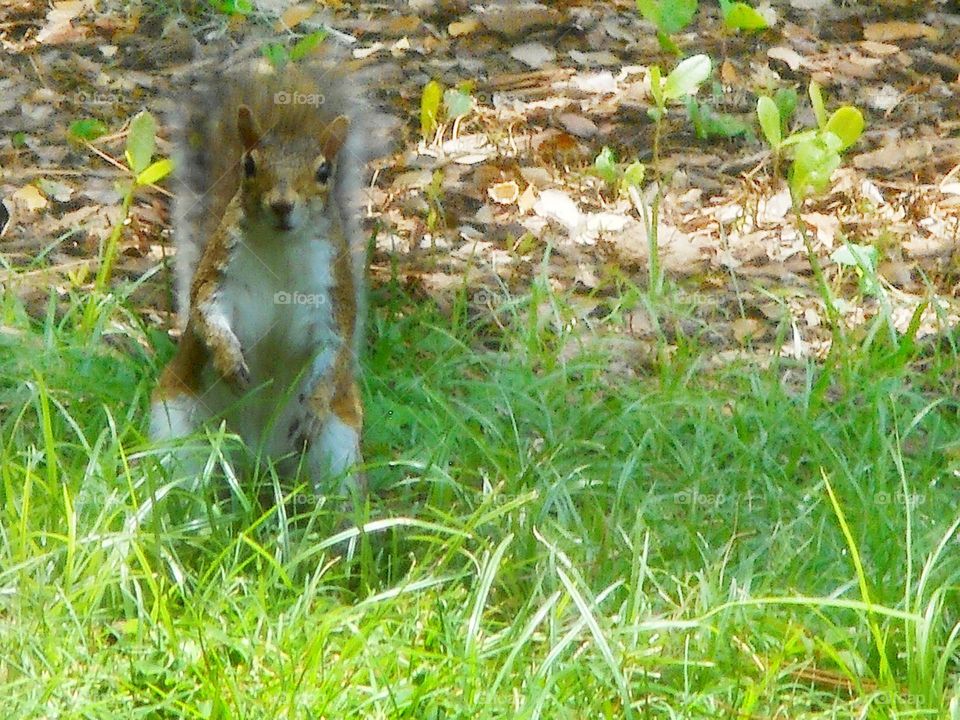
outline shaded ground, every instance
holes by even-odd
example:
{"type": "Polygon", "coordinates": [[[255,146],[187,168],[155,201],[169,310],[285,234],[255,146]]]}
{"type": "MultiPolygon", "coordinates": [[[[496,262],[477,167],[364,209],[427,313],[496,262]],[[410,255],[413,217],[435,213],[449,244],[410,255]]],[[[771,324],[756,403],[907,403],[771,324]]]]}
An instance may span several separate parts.
{"type": "MultiPolygon", "coordinates": [[[[650,161],[653,123],[648,117],[647,65],[673,66],[632,2],[568,2],[525,8],[511,2],[476,13],[462,3],[444,2],[416,14],[394,14],[374,3],[342,3],[335,12],[301,21],[297,32],[323,20],[354,39],[354,54],[381,66],[376,94],[403,121],[395,153],[378,167],[370,197],[371,227],[377,229],[373,274],[380,281],[393,276],[443,302],[468,279],[477,311],[492,310],[543,272],[555,288],[570,291],[578,322],[643,343],[675,325],[681,332],[706,333],[722,356],[743,350],[821,356],[829,347],[828,323],[782,181],[772,179],[772,159],[756,137],[698,140],[683,108],[672,111],[663,134],[661,170],[666,181],[660,235],[665,270],[675,284],[670,307],[651,316],[628,290],[647,284],[647,238],[634,196],[615,193],[589,171],[602,146],[612,147],[621,159],[650,161]],[[433,78],[450,87],[470,80],[475,106],[455,127],[447,125],[430,144],[420,139],[419,106],[422,87],[433,78]]],[[[714,62],[713,86],[700,89],[700,103],[754,125],[756,94],[793,86],[802,98],[795,125],[814,125],[804,91],[811,78],[823,85],[829,109],[855,103],[867,117],[867,131],[835,176],[834,190],[804,207],[804,220],[847,325],[862,328],[887,302],[893,325],[903,332],[920,302],[929,301],[919,333],[932,334],[957,322],[960,273],[956,239],[960,222],[960,14],[955,3],[840,7],[829,3],[808,11],[778,2],[776,27],[759,35],[726,34],[713,6],[702,7],[694,25],[675,39],[684,53],[708,52],[714,62]],[[839,268],[829,256],[846,242],[878,248],[883,292],[864,298],[854,270],[839,268]]],[[[0,38],[7,52],[0,81],[0,193],[10,217],[0,240],[0,253],[17,272],[0,272],[36,310],[45,306],[49,287],[83,289],[93,278],[98,246],[117,217],[125,122],[144,106],[163,117],[177,100],[173,80],[189,66],[199,37],[222,51],[254,25],[200,15],[177,24],[170,13],[150,6],[144,14],[96,14],[87,3],[60,3],[51,11],[40,4],[20,1],[0,12],[0,38]],[[100,118],[110,131],[91,146],[69,142],[66,129],[74,119],[100,118]]],[[[119,277],[140,278],[170,254],[166,196],[157,191],[138,198],[125,237],[119,277]]],[[[152,322],[163,323],[171,294],[163,272],[138,289],[137,301],[152,322]]]]}

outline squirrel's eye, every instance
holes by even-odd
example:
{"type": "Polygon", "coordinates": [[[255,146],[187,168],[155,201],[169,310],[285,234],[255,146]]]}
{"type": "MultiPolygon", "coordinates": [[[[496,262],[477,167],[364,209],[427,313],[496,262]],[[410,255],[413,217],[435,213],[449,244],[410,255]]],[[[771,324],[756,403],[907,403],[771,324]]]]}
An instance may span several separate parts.
{"type": "Polygon", "coordinates": [[[244,154],[244,172],[247,177],[251,177],[255,174],[256,166],[254,160],[250,154],[244,154]]]}
{"type": "Polygon", "coordinates": [[[320,183],[325,183],[328,181],[330,173],[330,164],[325,160],[318,165],[315,173],[316,181],[320,183]]]}

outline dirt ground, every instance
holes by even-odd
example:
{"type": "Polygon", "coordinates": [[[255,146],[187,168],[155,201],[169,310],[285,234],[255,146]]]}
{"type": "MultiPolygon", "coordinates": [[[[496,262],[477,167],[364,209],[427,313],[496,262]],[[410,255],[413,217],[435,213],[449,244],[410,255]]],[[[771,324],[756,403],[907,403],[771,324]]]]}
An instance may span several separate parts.
{"type": "MultiPolygon", "coordinates": [[[[628,1],[573,0],[546,4],[441,2],[395,3],[339,2],[283,15],[301,35],[325,22],[358,59],[377,68],[372,95],[398,120],[392,154],[375,166],[368,198],[369,226],[376,235],[371,271],[376,284],[395,277],[410,290],[446,303],[467,277],[475,312],[492,312],[539,277],[569,296],[577,324],[640,345],[662,334],[630,289],[647,287],[648,242],[639,200],[654,196],[648,67],[673,68],[678,58],[662,50],[653,28],[628,1]],[[471,110],[426,141],[421,137],[420,104],[423,87],[433,79],[449,89],[468,82],[471,110]],[[649,166],[642,193],[617,192],[590,170],[605,145],[624,163],[638,159],[649,166]]],[[[905,331],[916,308],[927,301],[918,335],[935,335],[956,324],[960,313],[960,6],[957,2],[841,4],[799,0],[774,3],[775,24],[765,32],[736,34],[724,29],[717,6],[704,2],[693,24],[673,38],[683,54],[708,53],[714,72],[697,96],[701,107],[746,123],[746,133],[699,139],[683,105],[671,109],[662,131],[659,174],[664,179],[659,242],[678,332],[698,334],[716,345],[718,357],[777,353],[819,358],[830,348],[828,321],[789,197],[755,122],[756,95],[793,87],[800,98],[794,128],[816,125],[805,91],[812,78],[822,85],[828,111],[849,103],[863,111],[867,128],[835,174],[831,191],[804,204],[801,217],[845,322],[856,334],[885,307],[894,326],[905,331]],[[837,262],[835,252],[846,244],[876,247],[879,285],[866,290],[855,269],[837,262]]],[[[119,216],[125,130],[129,119],[145,107],[161,122],[159,153],[170,152],[163,122],[177,102],[176,81],[198,56],[224,52],[269,23],[208,13],[179,18],[153,4],[104,7],[91,1],[45,3],[15,0],[0,10],[0,196],[3,200],[0,280],[41,313],[52,287],[61,295],[91,285],[100,246],[119,216]],[[69,124],[89,117],[103,121],[107,133],[90,143],[70,138],[69,124]]],[[[150,274],[171,252],[167,190],[140,193],[124,233],[115,279],[120,282],[150,274]]],[[[163,268],[134,292],[134,302],[151,323],[169,324],[170,292],[167,271],[163,268]]]]}

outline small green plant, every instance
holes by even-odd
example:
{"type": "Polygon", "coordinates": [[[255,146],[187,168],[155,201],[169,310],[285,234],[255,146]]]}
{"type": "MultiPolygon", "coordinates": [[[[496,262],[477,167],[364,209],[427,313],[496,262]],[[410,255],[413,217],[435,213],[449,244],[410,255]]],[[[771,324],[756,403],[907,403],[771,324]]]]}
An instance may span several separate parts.
{"type": "MultiPolygon", "coordinates": [[[[698,0],[636,0],[637,9],[645,19],[656,26],[658,42],[664,50],[679,55],[680,51],[670,36],[682,30],[691,23],[698,8],[698,0]]],[[[766,29],[770,25],[764,15],[746,3],[732,0],[719,0],[724,25],[728,30],[742,31],[753,31],[766,29]]]]}
{"type": "Polygon", "coordinates": [[[424,140],[428,142],[436,132],[440,122],[440,112],[443,95],[442,85],[438,81],[432,80],[425,85],[421,95],[420,114],[421,133],[424,140]]]}
{"type": "Polygon", "coordinates": [[[697,137],[701,140],[708,140],[714,137],[728,138],[739,137],[753,138],[753,131],[749,124],[737,117],[726,113],[720,113],[713,109],[709,103],[699,103],[693,95],[685,97],[685,103],[688,115],[697,137]]]}
{"type": "MultiPolygon", "coordinates": [[[[782,155],[791,162],[788,177],[796,228],[803,238],[808,258],[836,340],[831,348],[846,347],[845,333],[835,301],[800,213],[800,208],[807,197],[822,192],[828,187],[832,173],[839,167],[842,153],[856,142],[863,130],[864,122],[861,112],[853,106],[842,106],[828,118],[819,84],[811,80],[808,90],[818,128],[799,131],[784,137],[784,116],[780,108],[790,104],[782,99],[780,104],[773,98],[765,96],[758,97],[757,116],[764,136],[773,150],[775,169],[779,171],[779,160],[782,155]]],[[[879,283],[870,284],[869,278],[876,278],[874,264],[868,255],[851,251],[849,256],[841,255],[841,259],[857,265],[861,280],[868,283],[863,288],[873,291],[879,290],[879,283]]]]}
{"type": "Polygon", "coordinates": [[[648,22],[652,23],[656,26],[658,40],[663,49],[679,55],[679,50],[670,37],[684,28],[691,22],[698,8],[698,0],[635,0],[638,10],[648,22]]]}
{"type": "Polygon", "coordinates": [[[152,162],[156,141],[156,122],[150,113],[143,111],[130,121],[125,152],[125,158],[132,178],[118,187],[123,197],[120,216],[101,250],[99,267],[94,283],[94,295],[88,303],[85,309],[82,322],[84,331],[91,332],[97,318],[97,298],[105,292],[109,284],[122,230],[128,216],[135,192],[139,189],[159,182],[173,170],[173,164],[169,158],[162,158],[152,162]]]}
{"type": "Polygon", "coordinates": [[[107,130],[107,126],[100,120],[92,118],[86,118],[73,121],[69,126],[68,131],[70,138],[80,142],[87,141],[92,141],[106,134],[107,130]]]}
{"type": "Polygon", "coordinates": [[[625,192],[631,187],[638,188],[643,181],[645,174],[645,167],[642,163],[635,161],[627,165],[617,162],[616,153],[610,148],[605,145],[594,161],[592,172],[606,182],[609,188],[613,189],[617,192],[625,192]]]}
{"type": "Polygon", "coordinates": [[[877,296],[882,295],[882,287],[878,276],[879,254],[877,248],[871,245],[861,245],[848,243],[839,247],[830,255],[830,259],[841,268],[849,267],[854,269],[857,275],[859,292],[864,295],[877,296]]]}
{"type": "Polygon", "coordinates": [[[795,202],[799,203],[809,195],[821,192],[828,186],[831,174],[840,165],[841,154],[858,140],[863,130],[864,120],[861,112],[853,106],[842,106],[828,118],[819,84],[812,81],[809,87],[809,95],[818,125],[817,129],[799,131],[784,137],[785,118],[781,108],[789,105],[789,99],[782,99],[780,104],[773,98],[764,95],[758,98],[757,115],[763,134],[773,151],[777,168],[782,155],[791,160],[789,175],[790,188],[795,202]]]}
{"type": "Polygon", "coordinates": [[[328,34],[326,30],[318,30],[301,38],[289,48],[284,43],[267,43],[260,49],[263,56],[270,62],[272,66],[279,69],[284,67],[287,63],[299,61],[315,50],[324,40],[328,34]]]}
{"type": "Polygon", "coordinates": [[[474,82],[468,81],[460,83],[455,87],[445,89],[438,81],[430,81],[425,85],[421,95],[420,114],[421,132],[424,140],[429,143],[434,137],[444,121],[453,120],[455,135],[457,121],[468,114],[473,107],[474,100],[472,94],[474,82]]]}
{"type": "Polygon", "coordinates": [[[659,163],[660,141],[664,119],[668,108],[668,104],[683,101],[688,97],[695,95],[700,86],[709,76],[712,70],[711,59],[703,53],[683,60],[663,79],[660,67],[655,65],[650,68],[649,74],[651,93],[655,104],[648,112],[655,121],[653,145],[653,165],[658,182],[658,189],[651,208],[642,205],[643,218],[647,226],[650,258],[649,267],[650,290],[654,294],[660,294],[663,287],[663,276],[660,267],[658,245],[658,224],[655,220],[658,216],[660,196],[662,191],[659,187],[659,163]]]}
{"type": "Polygon", "coordinates": [[[732,0],[719,0],[725,27],[729,29],[738,31],[742,30],[749,31],[763,30],[770,27],[766,17],[754,8],[743,2],[736,2],[732,0]]]}
{"type": "Polygon", "coordinates": [[[241,15],[245,16],[250,14],[253,10],[253,5],[252,0],[211,0],[211,4],[213,8],[220,12],[231,15],[241,15]]]}

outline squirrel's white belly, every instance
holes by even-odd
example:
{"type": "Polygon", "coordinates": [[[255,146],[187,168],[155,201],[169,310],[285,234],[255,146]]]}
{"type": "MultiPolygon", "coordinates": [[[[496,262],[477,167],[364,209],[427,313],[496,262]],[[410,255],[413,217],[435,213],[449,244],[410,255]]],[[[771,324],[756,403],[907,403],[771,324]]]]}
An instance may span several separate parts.
{"type": "Polygon", "coordinates": [[[342,339],[336,326],[333,302],[333,249],[329,242],[315,239],[291,239],[259,252],[249,244],[240,248],[227,269],[218,300],[227,314],[249,366],[252,397],[242,399],[232,412],[228,410],[229,424],[252,446],[265,441],[267,453],[282,453],[283,428],[301,413],[303,390],[332,366],[342,339]],[[255,436],[271,426],[275,429],[266,438],[255,436]]]}

